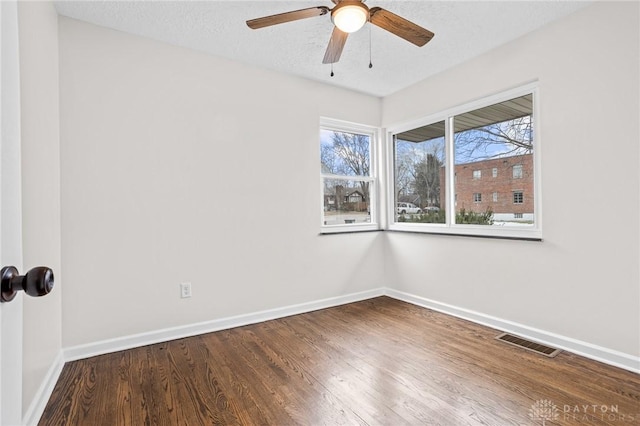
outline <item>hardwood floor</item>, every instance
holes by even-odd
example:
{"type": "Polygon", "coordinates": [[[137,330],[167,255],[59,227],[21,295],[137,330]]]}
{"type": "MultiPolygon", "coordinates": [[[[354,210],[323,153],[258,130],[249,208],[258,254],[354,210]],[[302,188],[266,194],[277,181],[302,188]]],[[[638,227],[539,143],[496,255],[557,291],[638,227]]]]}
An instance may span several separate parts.
{"type": "Polygon", "coordinates": [[[39,424],[44,425],[318,425],[540,425],[545,424],[640,425],[640,375],[563,352],[552,360],[494,340],[498,331],[382,296],[375,299],[257,324],[90,358],[66,364],[39,424]]]}

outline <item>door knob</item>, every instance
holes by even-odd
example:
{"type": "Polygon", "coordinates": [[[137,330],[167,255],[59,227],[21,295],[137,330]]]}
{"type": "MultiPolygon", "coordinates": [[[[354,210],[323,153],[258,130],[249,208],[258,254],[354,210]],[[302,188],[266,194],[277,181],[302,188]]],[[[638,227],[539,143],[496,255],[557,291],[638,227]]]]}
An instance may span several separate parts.
{"type": "Polygon", "coordinates": [[[0,275],[1,294],[0,297],[0,302],[8,302],[14,299],[18,291],[23,290],[29,295],[33,297],[44,296],[52,291],[54,284],[54,278],[53,271],[47,267],[35,267],[30,270],[24,275],[20,275],[17,269],[12,266],[1,268],[0,275]]]}

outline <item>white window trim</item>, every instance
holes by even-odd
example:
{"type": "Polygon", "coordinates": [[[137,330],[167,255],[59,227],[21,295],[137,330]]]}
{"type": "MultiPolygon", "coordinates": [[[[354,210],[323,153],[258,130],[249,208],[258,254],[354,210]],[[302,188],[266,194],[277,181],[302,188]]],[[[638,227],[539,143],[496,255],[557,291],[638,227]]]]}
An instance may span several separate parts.
{"type": "MultiPolygon", "coordinates": [[[[542,240],[541,165],[542,137],[539,108],[541,100],[537,81],[525,85],[479,99],[415,120],[387,127],[385,136],[386,180],[386,214],[385,229],[395,231],[487,237],[542,240]],[[452,121],[454,116],[519,97],[533,93],[533,127],[535,142],[535,147],[533,151],[534,185],[534,226],[523,228],[497,227],[482,225],[474,225],[454,224],[455,218],[455,207],[447,209],[447,224],[434,224],[395,222],[394,205],[395,196],[394,191],[394,150],[393,135],[438,122],[445,121],[445,142],[447,158],[452,158],[454,152],[452,126],[452,121]]],[[[455,194],[453,190],[455,167],[447,167],[447,179],[445,193],[447,206],[455,206],[455,194]]]]}
{"type": "Polygon", "coordinates": [[[353,232],[375,231],[381,229],[380,213],[380,188],[378,174],[380,167],[379,149],[380,141],[380,128],[326,117],[320,117],[320,121],[319,130],[341,131],[347,133],[356,133],[370,136],[370,176],[346,176],[327,174],[322,173],[320,161],[318,161],[320,180],[320,201],[319,205],[320,217],[320,234],[348,233],[353,232]],[[370,222],[366,223],[354,224],[324,225],[324,179],[338,179],[362,181],[366,181],[370,182],[369,193],[370,222]]]}

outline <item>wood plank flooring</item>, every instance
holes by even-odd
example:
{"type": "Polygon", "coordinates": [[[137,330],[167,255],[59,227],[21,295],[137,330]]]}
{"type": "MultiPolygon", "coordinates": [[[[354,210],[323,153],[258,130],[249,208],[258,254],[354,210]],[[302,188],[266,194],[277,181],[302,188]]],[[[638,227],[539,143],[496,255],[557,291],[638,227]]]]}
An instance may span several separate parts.
{"type": "Polygon", "coordinates": [[[640,425],[640,375],[563,352],[552,360],[494,340],[498,331],[382,296],[370,300],[233,329],[99,356],[66,364],[39,425],[396,425],[640,425]]]}

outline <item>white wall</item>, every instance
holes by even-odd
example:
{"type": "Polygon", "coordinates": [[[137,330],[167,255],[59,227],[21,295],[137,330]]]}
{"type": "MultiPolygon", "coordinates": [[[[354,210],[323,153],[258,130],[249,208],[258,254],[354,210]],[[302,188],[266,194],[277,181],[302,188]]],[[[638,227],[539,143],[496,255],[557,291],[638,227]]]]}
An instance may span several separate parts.
{"type": "Polygon", "coordinates": [[[63,346],[67,347],[106,339],[327,298],[383,286],[382,233],[319,236],[320,213],[318,128],[320,115],[378,126],[382,102],[375,98],[235,63],[230,61],[60,17],[61,169],[62,195],[62,251],[65,273],[63,309],[63,346]],[[192,281],[193,298],[179,299],[179,282],[192,281]]]}
{"type": "Polygon", "coordinates": [[[62,252],[65,270],[65,293],[62,326],[64,347],[331,297],[384,286],[630,354],[640,354],[639,224],[638,5],[633,3],[598,3],[544,28],[383,100],[243,65],[61,17],[60,38],[62,252]],[[391,126],[535,80],[540,84],[544,243],[395,233],[318,236],[319,202],[317,129],[319,115],[375,125],[391,126]],[[178,282],[192,281],[194,298],[179,299],[178,282]]]}
{"type": "Polygon", "coordinates": [[[35,266],[49,266],[54,270],[55,282],[54,291],[45,297],[39,298],[24,297],[23,378],[23,411],[29,408],[61,349],[61,307],[60,206],[59,116],[57,14],[51,2],[18,2],[21,81],[22,154],[23,248],[23,273],[35,266]]]}
{"type": "Polygon", "coordinates": [[[534,327],[635,356],[640,355],[639,198],[639,3],[598,3],[533,33],[384,99],[383,106],[383,125],[388,126],[423,116],[535,80],[539,80],[541,132],[538,137],[542,154],[543,243],[392,233],[387,234],[389,261],[387,275],[390,287],[426,298],[534,327]]]}

